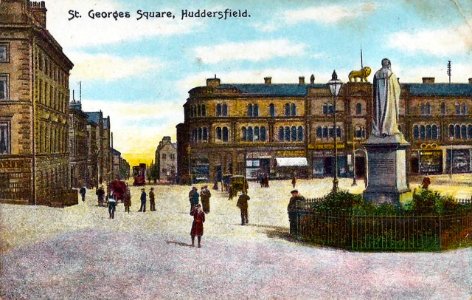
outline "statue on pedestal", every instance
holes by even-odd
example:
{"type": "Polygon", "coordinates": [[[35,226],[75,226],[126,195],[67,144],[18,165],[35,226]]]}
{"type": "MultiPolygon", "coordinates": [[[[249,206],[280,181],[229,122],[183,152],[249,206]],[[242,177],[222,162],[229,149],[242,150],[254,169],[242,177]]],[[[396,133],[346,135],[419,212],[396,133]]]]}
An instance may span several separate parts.
{"type": "Polygon", "coordinates": [[[391,63],[389,59],[385,58],[381,61],[382,68],[377,71],[374,76],[373,83],[374,99],[373,112],[372,135],[378,137],[393,136],[391,135],[401,134],[398,128],[399,102],[401,89],[397,78],[391,70],[391,63]]]}

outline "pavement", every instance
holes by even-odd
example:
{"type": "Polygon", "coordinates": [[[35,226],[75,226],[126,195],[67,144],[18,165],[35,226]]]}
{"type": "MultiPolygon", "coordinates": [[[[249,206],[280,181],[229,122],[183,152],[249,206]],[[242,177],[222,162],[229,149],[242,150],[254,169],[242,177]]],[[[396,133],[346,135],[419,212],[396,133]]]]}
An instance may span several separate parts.
{"type": "MultiPolygon", "coordinates": [[[[24,206],[0,204],[0,276],[0,299],[7,299],[232,299],[317,299],[336,298],[359,299],[470,299],[472,295],[472,248],[436,253],[358,253],[303,244],[292,240],[288,234],[288,220],[286,209],[292,187],[290,181],[271,181],[270,188],[261,188],[254,182],[250,182],[249,224],[241,227],[236,198],[229,201],[226,193],[212,190],[211,211],[206,217],[202,248],[191,247],[190,230],[192,219],[189,215],[188,186],[155,186],[158,212],[138,213],[140,188],[132,188],[132,213],[125,213],[122,203],[118,205],[115,219],[109,220],[106,208],[96,206],[94,191],[88,191],[86,201],[75,206],[62,209],[37,206],[24,206]]],[[[298,180],[297,187],[302,194],[308,197],[318,197],[330,191],[331,178],[313,180],[298,180]]],[[[450,184],[448,190],[466,197],[472,196],[472,187],[450,184]]],[[[362,189],[363,181],[351,188],[352,179],[340,179],[340,187],[355,192],[362,189]]]]}

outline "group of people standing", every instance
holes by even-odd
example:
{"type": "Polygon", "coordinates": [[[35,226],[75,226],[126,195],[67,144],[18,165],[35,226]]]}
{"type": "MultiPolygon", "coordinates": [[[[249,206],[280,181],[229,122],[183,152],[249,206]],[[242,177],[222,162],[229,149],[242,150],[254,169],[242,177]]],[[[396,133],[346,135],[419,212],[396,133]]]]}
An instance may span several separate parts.
{"type": "Polygon", "coordinates": [[[268,188],[269,186],[269,176],[266,174],[261,174],[261,172],[258,176],[258,181],[260,184],[261,188],[264,187],[268,188]]]}
{"type": "Polygon", "coordinates": [[[198,248],[202,247],[201,246],[201,238],[203,235],[203,224],[205,221],[205,214],[208,214],[210,211],[210,202],[211,192],[206,185],[201,188],[201,190],[199,194],[197,187],[193,187],[189,193],[190,211],[190,215],[193,216],[192,228],[190,233],[192,242],[192,247],[194,247],[195,241],[195,237],[197,237],[198,243],[198,248]],[[201,199],[202,204],[198,203],[201,199]]]}

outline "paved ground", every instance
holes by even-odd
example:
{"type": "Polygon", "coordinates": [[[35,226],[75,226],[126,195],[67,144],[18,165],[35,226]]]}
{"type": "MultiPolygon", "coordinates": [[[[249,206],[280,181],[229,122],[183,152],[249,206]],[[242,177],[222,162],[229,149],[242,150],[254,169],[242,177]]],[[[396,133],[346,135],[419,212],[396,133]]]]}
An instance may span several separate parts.
{"type": "MultiPolygon", "coordinates": [[[[472,295],[472,252],[470,248],[442,253],[357,253],[305,245],[291,241],[288,236],[288,221],[286,210],[291,184],[287,181],[273,181],[270,189],[262,189],[251,183],[250,190],[249,226],[240,226],[239,212],[235,205],[236,200],[228,201],[224,193],[212,191],[211,212],[207,216],[202,248],[191,248],[189,233],[192,219],[188,214],[188,187],[172,186],[158,186],[158,212],[139,213],[139,189],[133,188],[133,205],[131,214],[125,214],[123,206],[119,204],[116,219],[109,220],[105,208],[97,207],[92,193],[88,193],[86,202],[73,207],[58,209],[43,207],[0,205],[1,259],[0,298],[5,299],[187,299],[204,298],[237,299],[296,298],[305,299],[338,298],[469,299],[472,295]]],[[[331,187],[331,179],[299,181],[298,189],[306,196],[312,197],[324,195],[331,187]]],[[[472,196],[472,186],[455,187],[451,185],[448,190],[463,197],[472,196]]],[[[341,187],[349,188],[351,180],[341,179],[341,187]]],[[[361,181],[355,190],[363,189],[361,181]]]]}

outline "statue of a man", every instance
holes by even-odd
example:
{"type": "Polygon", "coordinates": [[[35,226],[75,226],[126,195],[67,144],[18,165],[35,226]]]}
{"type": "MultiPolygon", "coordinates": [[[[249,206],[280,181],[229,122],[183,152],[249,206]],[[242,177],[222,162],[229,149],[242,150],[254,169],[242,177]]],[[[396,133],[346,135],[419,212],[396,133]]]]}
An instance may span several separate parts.
{"type": "Polygon", "coordinates": [[[397,78],[391,70],[391,63],[389,59],[385,58],[381,61],[382,67],[375,73],[373,81],[374,102],[373,109],[373,116],[372,135],[380,137],[390,136],[401,133],[398,128],[399,102],[401,89],[397,78]]]}

